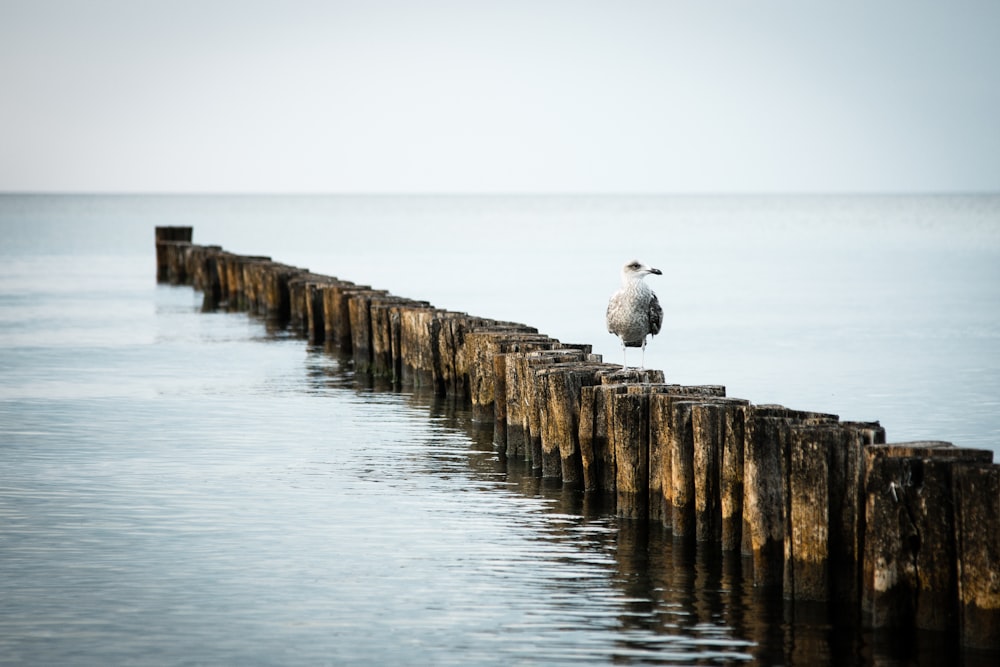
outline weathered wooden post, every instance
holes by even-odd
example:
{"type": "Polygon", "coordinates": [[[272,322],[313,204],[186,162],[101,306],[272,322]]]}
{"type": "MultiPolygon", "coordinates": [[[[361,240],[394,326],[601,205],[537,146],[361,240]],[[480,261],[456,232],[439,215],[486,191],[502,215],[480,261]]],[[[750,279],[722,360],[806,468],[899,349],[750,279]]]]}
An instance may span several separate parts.
{"type": "Polygon", "coordinates": [[[372,299],[389,294],[383,290],[352,290],[346,300],[349,314],[351,343],[350,347],[356,373],[371,373],[373,366],[371,303],[372,299]]]}
{"type": "Polygon", "coordinates": [[[603,471],[599,468],[603,453],[607,448],[606,412],[603,405],[604,395],[599,386],[583,386],[581,390],[580,414],[578,440],[581,453],[583,483],[585,491],[594,492],[603,490],[602,479],[603,471]]]}
{"type": "Polygon", "coordinates": [[[952,469],[961,464],[990,464],[993,452],[958,448],[946,442],[925,441],[871,446],[865,449],[866,530],[865,534],[862,587],[862,619],[871,627],[911,627],[938,630],[958,630],[958,577],[955,550],[952,469]]]}
{"type": "Polygon", "coordinates": [[[290,321],[292,308],[289,284],[293,278],[308,271],[307,270],[273,262],[262,266],[264,270],[262,275],[264,298],[264,306],[262,314],[269,319],[285,322],[290,321]]]}
{"type": "Polygon", "coordinates": [[[733,549],[739,546],[738,533],[742,519],[744,411],[749,404],[746,400],[719,397],[695,403],[692,407],[691,418],[694,452],[693,470],[694,476],[694,509],[697,541],[712,541],[721,543],[724,549],[733,549]]]}
{"type": "Polygon", "coordinates": [[[744,455],[744,504],[743,553],[753,557],[753,576],[755,586],[779,586],[783,584],[783,568],[788,497],[788,474],[790,438],[790,429],[793,424],[837,423],[837,416],[797,411],[774,405],[753,406],[746,424],[744,455]]]}
{"type": "Polygon", "coordinates": [[[519,458],[530,461],[531,453],[529,411],[533,409],[531,389],[531,385],[528,380],[528,367],[524,360],[524,354],[535,351],[551,350],[558,342],[537,334],[523,334],[499,340],[498,353],[494,358],[494,368],[496,381],[502,388],[503,397],[498,418],[504,420],[503,426],[494,430],[494,442],[497,447],[505,447],[505,455],[509,458],[519,458]]]}
{"type": "Polygon", "coordinates": [[[831,451],[846,448],[848,433],[837,424],[822,425],[792,425],[788,467],[788,490],[786,522],[784,534],[783,593],[786,599],[803,600],[827,600],[829,596],[829,556],[831,508],[830,469],[831,451]]]}
{"type": "Polygon", "coordinates": [[[493,423],[495,416],[494,409],[497,381],[493,360],[495,356],[502,353],[508,344],[532,341],[540,341],[542,346],[550,348],[558,344],[555,340],[498,323],[493,328],[477,327],[465,334],[464,347],[469,384],[473,420],[484,423],[493,423]]]}
{"type": "Polygon", "coordinates": [[[956,545],[959,628],[961,642],[968,646],[1000,651],[1000,465],[957,465],[954,472],[955,541],[956,545]]]}
{"type": "Polygon", "coordinates": [[[831,584],[830,598],[835,604],[835,613],[842,616],[848,614],[857,618],[860,607],[861,568],[865,527],[864,510],[864,449],[870,445],[885,444],[885,431],[878,422],[843,422],[839,425],[846,430],[847,436],[843,447],[830,450],[829,468],[830,472],[830,571],[834,573],[831,584]]]}
{"type": "Polygon", "coordinates": [[[337,278],[323,276],[317,276],[312,280],[306,283],[306,327],[308,339],[311,344],[318,345],[324,344],[326,339],[326,320],[324,290],[327,286],[337,283],[337,278]]]}
{"type": "MultiPolygon", "coordinates": [[[[557,340],[553,349],[541,350],[520,353],[515,363],[521,367],[518,376],[524,384],[522,390],[523,394],[527,399],[525,414],[527,418],[528,456],[533,468],[539,471],[543,470],[543,416],[547,408],[545,379],[539,375],[545,368],[567,362],[582,362],[587,354],[579,349],[561,348],[557,340]]],[[[554,476],[558,469],[558,448],[554,448],[550,461],[550,476],[554,476]]]]}
{"type": "Polygon", "coordinates": [[[167,244],[175,242],[192,243],[193,228],[189,226],[157,226],[155,230],[155,239],[157,258],[157,282],[173,282],[170,275],[171,253],[172,247],[167,244]]]}
{"type": "Polygon", "coordinates": [[[622,370],[617,365],[605,364],[596,376],[602,384],[581,387],[580,416],[578,434],[585,490],[612,494],[616,493],[617,475],[615,461],[614,442],[611,437],[614,409],[613,395],[628,392],[630,386],[638,384],[663,384],[663,372],[634,369],[622,370]]]}
{"type": "Polygon", "coordinates": [[[203,293],[205,307],[210,308],[218,305],[221,295],[221,283],[218,266],[218,258],[222,253],[220,246],[209,246],[191,245],[187,254],[187,263],[185,269],[193,288],[203,293]]]}
{"type": "Polygon", "coordinates": [[[613,395],[613,420],[610,425],[610,440],[613,445],[616,470],[616,481],[617,513],[620,518],[643,519],[648,516],[649,499],[648,492],[649,468],[649,395],[645,393],[631,393],[627,392],[613,395]]]}
{"type": "Polygon", "coordinates": [[[579,432],[581,393],[583,387],[597,385],[600,381],[599,374],[610,370],[607,364],[581,363],[560,363],[539,371],[539,378],[546,382],[546,408],[542,413],[542,423],[543,477],[559,477],[566,484],[580,484],[583,480],[583,473],[579,442],[579,432]]]}
{"type": "Polygon", "coordinates": [[[351,329],[350,312],[350,299],[355,293],[373,292],[372,287],[364,285],[357,285],[348,281],[342,281],[323,287],[323,293],[325,338],[328,346],[336,348],[347,354],[353,353],[352,345],[353,337],[351,329]]]}
{"type": "Polygon", "coordinates": [[[372,372],[375,376],[387,378],[397,384],[402,382],[404,361],[402,351],[402,325],[400,313],[403,308],[430,308],[429,302],[419,302],[409,299],[386,294],[373,296],[369,304],[372,330],[372,372]]]}
{"type": "Polygon", "coordinates": [[[450,349],[443,353],[442,333],[446,319],[452,317],[462,317],[465,313],[454,313],[419,304],[404,306],[399,309],[400,325],[400,353],[402,358],[401,371],[403,384],[418,387],[432,387],[436,395],[446,395],[446,378],[443,367],[443,357],[447,356],[454,357],[455,349],[450,349]]]}
{"type": "MultiPolygon", "coordinates": [[[[675,486],[682,485],[685,498],[694,501],[694,448],[689,406],[678,423],[674,411],[674,404],[679,401],[688,400],[695,403],[725,396],[725,388],[721,386],[687,386],[662,384],[652,390],[650,410],[650,519],[658,521],[676,531],[675,535],[694,534],[687,532],[688,524],[682,525],[684,518],[678,517],[679,524],[674,524],[675,486]],[[677,453],[678,438],[685,437],[684,433],[678,432],[678,428],[686,428],[690,446],[685,448],[685,453],[677,453]],[[687,456],[686,462],[680,462],[675,477],[674,462],[677,456],[687,456]]],[[[694,526],[693,517],[688,517],[690,526],[694,526]]]]}

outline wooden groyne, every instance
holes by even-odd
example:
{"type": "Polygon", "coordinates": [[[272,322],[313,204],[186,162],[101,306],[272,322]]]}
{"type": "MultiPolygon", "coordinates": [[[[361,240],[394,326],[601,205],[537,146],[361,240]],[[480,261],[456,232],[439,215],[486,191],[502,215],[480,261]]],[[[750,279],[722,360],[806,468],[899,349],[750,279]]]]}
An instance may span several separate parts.
{"type": "Polygon", "coordinates": [[[587,344],[565,344],[522,324],[468,315],[261,257],[232,254],[217,246],[194,245],[190,226],[156,228],[157,277],[160,282],[191,285],[203,293],[207,304],[243,309],[297,328],[311,341],[350,356],[357,371],[469,401],[474,420],[493,426],[493,442],[500,455],[529,462],[539,475],[612,497],[619,517],[664,523],[677,538],[716,544],[722,549],[742,553],[755,585],[778,587],[789,601],[825,601],[873,628],[916,628],[956,633],[965,646],[1000,649],[1000,469],[990,451],[961,448],[946,442],[888,443],[880,423],[844,422],[836,416],[727,397],[724,387],[669,384],[661,371],[628,369],[603,362],[587,344]]]}

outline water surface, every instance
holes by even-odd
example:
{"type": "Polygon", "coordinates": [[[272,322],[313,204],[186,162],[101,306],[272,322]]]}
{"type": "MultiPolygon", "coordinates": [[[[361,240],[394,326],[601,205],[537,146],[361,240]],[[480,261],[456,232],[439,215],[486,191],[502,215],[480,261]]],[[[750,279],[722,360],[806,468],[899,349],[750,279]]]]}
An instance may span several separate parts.
{"type": "Polygon", "coordinates": [[[665,280],[656,286],[673,317],[646,357],[675,381],[728,383],[731,395],[841,412],[844,418],[883,418],[893,439],[932,436],[996,449],[1000,319],[997,200],[803,200],[394,198],[14,197],[0,197],[0,587],[0,662],[7,664],[741,664],[993,664],[996,657],[960,652],[949,639],[922,632],[918,640],[869,633],[809,605],[790,606],[746,585],[740,558],[677,543],[663,530],[615,520],[602,500],[543,483],[513,462],[500,461],[461,403],[379,386],[354,374],[348,361],[245,313],[203,312],[201,297],[189,288],[154,285],[153,226],[194,223],[196,241],[275,258],[476,314],[527,322],[568,342],[591,342],[611,360],[619,351],[599,328],[606,296],[615,286],[619,255],[667,256],[665,280]],[[604,228],[611,218],[629,220],[629,244],[604,228]]]}

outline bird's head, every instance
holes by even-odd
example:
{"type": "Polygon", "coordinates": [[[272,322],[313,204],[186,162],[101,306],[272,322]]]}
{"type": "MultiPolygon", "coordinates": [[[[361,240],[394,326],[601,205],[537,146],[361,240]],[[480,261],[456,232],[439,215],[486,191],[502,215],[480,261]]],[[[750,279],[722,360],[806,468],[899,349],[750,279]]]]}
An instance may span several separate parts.
{"type": "Polygon", "coordinates": [[[650,274],[658,275],[662,275],[662,271],[651,267],[638,260],[632,260],[624,264],[621,272],[623,281],[627,282],[633,280],[638,280],[650,274]]]}

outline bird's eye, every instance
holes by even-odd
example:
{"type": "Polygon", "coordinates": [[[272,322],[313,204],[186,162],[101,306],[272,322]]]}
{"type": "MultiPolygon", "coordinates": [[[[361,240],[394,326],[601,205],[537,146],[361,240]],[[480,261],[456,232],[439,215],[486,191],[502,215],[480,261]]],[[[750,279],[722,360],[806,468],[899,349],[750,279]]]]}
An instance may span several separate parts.
{"type": "Polygon", "coordinates": [[[633,269],[637,269],[641,267],[639,262],[634,262],[630,263],[629,268],[633,269]]]}

